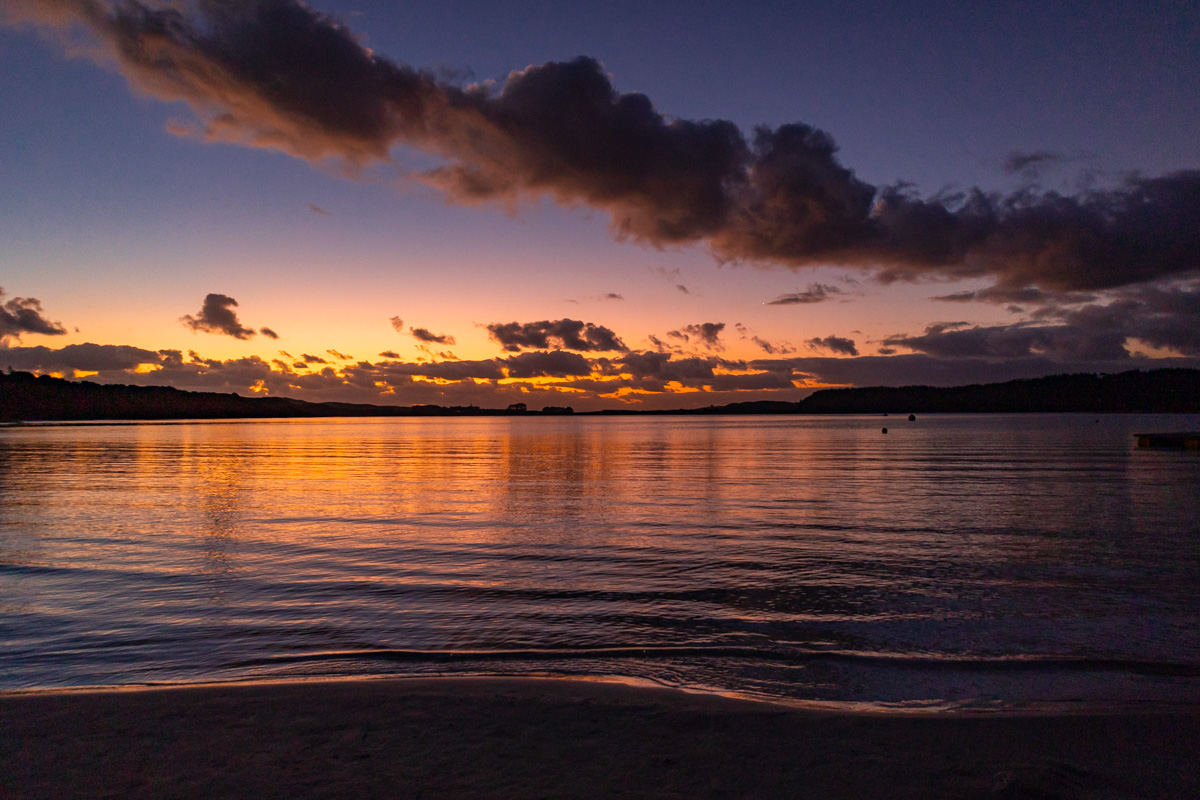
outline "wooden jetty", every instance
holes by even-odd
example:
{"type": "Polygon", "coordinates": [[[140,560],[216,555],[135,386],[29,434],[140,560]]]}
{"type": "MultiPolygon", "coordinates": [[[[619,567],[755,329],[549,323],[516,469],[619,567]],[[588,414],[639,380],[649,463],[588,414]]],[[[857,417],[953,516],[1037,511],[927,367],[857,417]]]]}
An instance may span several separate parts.
{"type": "Polygon", "coordinates": [[[1139,433],[1135,434],[1139,448],[1158,448],[1200,450],[1200,432],[1184,432],[1180,433],[1139,433]]]}

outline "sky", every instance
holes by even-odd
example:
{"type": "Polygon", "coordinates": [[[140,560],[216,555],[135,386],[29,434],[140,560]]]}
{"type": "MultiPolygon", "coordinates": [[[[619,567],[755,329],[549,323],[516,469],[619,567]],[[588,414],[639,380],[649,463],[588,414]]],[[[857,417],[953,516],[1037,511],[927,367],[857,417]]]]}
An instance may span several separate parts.
{"type": "Polygon", "coordinates": [[[1200,3],[1192,2],[920,2],[400,3],[381,0],[5,0],[0,30],[0,367],[105,382],[369,403],[598,408],[686,408],[758,399],[797,400],[824,386],[980,383],[1060,373],[1200,365],[1200,3]]]}

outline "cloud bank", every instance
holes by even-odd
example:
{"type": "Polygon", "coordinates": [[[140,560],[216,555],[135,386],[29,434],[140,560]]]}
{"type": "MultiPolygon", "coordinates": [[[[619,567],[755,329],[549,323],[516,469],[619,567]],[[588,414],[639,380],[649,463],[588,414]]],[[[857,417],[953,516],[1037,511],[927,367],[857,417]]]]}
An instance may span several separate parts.
{"type": "MultiPolygon", "coordinates": [[[[800,122],[745,133],[729,121],[665,118],[643,93],[620,93],[597,61],[586,57],[531,66],[493,84],[457,86],[422,70],[389,60],[365,48],[343,24],[297,0],[184,0],[169,4],[140,0],[7,0],[6,19],[59,31],[85,29],[104,63],[113,64],[136,89],[160,99],[187,103],[198,117],[204,139],[279,150],[317,164],[336,163],[351,173],[375,163],[395,164],[407,178],[437,187],[456,203],[513,202],[545,196],[567,205],[586,204],[608,213],[614,235],[654,245],[702,243],[719,259],[802,266],[840,264],[869,270],[885,281],[931,278],[983,278],[1005,288],[1037,287],[1054,291],[1099,290],[1194,274],[1200,266],[1200,170],[1128,179],[1114,188],[1066,195],[1029,188],[1005,195],[974,190],[922,199],[904,186],[877,187],[864,182],[838,160],[831,135],[800,122]],[[420,171],[405,170],[393,157],[400,145],[442,158],[442,165],[420,171]]],[[[1013,154],[1005,165],[1016,173],[1051,166],[1054,153],[1013,154]]]]}
{"type": "MultiPolygon", "coordinates": [[[[981,334],[966,330],[968,344],[960,346],[953,340],[940,350],[928,339],[925,352],[890,356],[828,357],[776,357],[748,360],[654,352],[631,351],[614,356],[589,357],[569,350],[530,351],[510,356],[472,361],[409,362],[384,353],[385,361],[333,364],[311,353],[293,364],[279,359],[268,361],[256,356],[223,360],[205,358],[196,353],[88,343],[54,349],[42,346],[0,347],[0,365],[23,370],[83,377],[96,382],[175,386],[183,389],[396,405],[476,405],[500,409],[514,402],[573,406],[580,410],[627,406],[662,409],[704,406],[755,399],[797,400],[824,385],[955,385],[1010,380],[1066,372],[1106,372],[1174,366],[1200,368],[1200,357],[1153,359],[1089,350],[1078,360],[1063,360],[1073,351],[1064,346],[1051,355],[987,331],[981,334]]],[[[954,333],[961,328],[952,325],[941,333],[954,333]]]]}
{"type": "Polygon", "coordinates": [[[921,336],[897,335],[884,339],[885,346],[897,345],[941,357],[977,356],[1008,357],[1035,354],[1067,359],[1121,358],[1127,356],[1131,341],[1190,356],[1200,355],[1200,280],[1166,285],[1146,285],[1126,287],[1100,295],[1084,293],[1047,293],[1031,289],[1015,293],[986,291],[957,293],[934,299],[950,301],[1017,302],[1033,307],[1030,318],[1007,325],[971,327],[964,323],[941,323],[929,326],[921,336]]]}

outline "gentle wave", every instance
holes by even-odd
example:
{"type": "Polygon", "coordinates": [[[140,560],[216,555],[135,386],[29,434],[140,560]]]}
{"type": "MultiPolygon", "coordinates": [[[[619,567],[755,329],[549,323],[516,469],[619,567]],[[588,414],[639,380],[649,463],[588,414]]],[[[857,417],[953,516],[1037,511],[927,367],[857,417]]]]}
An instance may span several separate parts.
{"type": "Polygon", "coordinates": [[[616,659],[659,659],[732,658],[798,664],[839,661],[927,670],[952,670],[993,672],[1016,671],[1107,672],[1178,677],[1200,677],[1200,664],[1190,664],[1112,659],[1019,656],[992,658],[976,658],[827,651],[808,651],[715,645],[642,647],[632,646],[573,648],[539,648],[481,651],[464,650],[456,651],[381,649],[283,654],[234,662],[226,666],[236,668],[325,661],[355,661],[450,663],[502,661],[529,661],[565,663],[577,660],[616,659]]]}

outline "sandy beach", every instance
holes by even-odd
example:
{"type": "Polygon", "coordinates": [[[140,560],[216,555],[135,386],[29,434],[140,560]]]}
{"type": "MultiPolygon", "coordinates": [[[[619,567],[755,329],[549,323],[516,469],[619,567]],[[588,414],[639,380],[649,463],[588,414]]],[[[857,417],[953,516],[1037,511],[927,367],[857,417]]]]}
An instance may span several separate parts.
{"type": "Polygon", "coordinates": [[[832,713],[660,689],[581,680],[537,679],[437,678],[208,685],[193,687],[11,693],[0,695],[0,798],[199,798],[203,797],[306,798],[831,798],[1179,798],[1200,796],[1200,766],[1195,757],[1200,713],[988,716],[832,713]]]}

